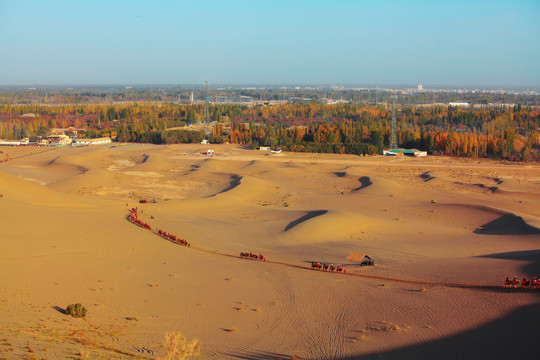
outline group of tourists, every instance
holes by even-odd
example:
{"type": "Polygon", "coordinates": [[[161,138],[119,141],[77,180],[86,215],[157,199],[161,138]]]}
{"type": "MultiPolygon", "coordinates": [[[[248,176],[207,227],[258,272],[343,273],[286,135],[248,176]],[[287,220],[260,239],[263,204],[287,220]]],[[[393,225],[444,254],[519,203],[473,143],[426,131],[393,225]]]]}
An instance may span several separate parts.
{"type": "Polygon", "coordinates": [[[525,278],[520,282],[516,275],[513,280],[510,280],[508,276],[505,281],[505,287],[512,287],[516,288],[520,286],[520,283],[522,288],[530,288],[535,289],[540,288],[540,283],[536,276],[534,276],[532,280],[528,280],[525,278]]]}
{"type": "Polygon", "coordinates": [[[249,252],[241,252],[240,254],[240,258],[244,258],[256,260],[266,261],[266,258],[261,254],[258,255],[254,253],[249,252]]]}
{"type": "Polygon", "coordinates": [[[325,263],[322,264],[318,262],[314,262],[313,260],[311,267],[313,268],[311,269],[322,270],[327,270],[341,272],[346,273],[346,269],[344,269],[340,266],[339,265],[335,266],[332,264],[328,265],[325,263]]]}

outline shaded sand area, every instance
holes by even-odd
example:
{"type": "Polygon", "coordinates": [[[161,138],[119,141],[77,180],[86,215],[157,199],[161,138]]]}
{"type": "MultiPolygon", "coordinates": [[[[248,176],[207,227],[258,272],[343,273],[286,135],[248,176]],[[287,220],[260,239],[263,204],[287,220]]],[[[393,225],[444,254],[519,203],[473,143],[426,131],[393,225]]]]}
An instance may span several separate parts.
{"type": "Polygon", "coordinates": [[[124,359],[165,357],[163,342],[166,331],[180,331],[189,338],[198,337],[204,347],[200,359],[287,359],[296,354],[303,359],[427,359],[536,358],[540,324],[539,291],[508,290],[500,287],[507,276],[522,278],[540,274],[540,166],[444,158],[408,159],[315,154],[270,154],[230,145],[212,146],[217,156],[202,155],[208,148],[200,145],[155,146],[130,144],[122,147],[60,148],[47,151],[9,148],[11,160],[0,164],[0,354],[0,359],[124,359]],[[140,220],[190,241],[192,247],[179,246],[128,221],[130,207],[138,207],[140,220]],[[375,261],[373,268],[349,265],[345,258],[350,252],[368,253],[375,261]],[[89,311],[85,321],[66,316],[63,309],[71,303],[82,303],[89,311]],[[311,261],[344,266],[346,274],[310,270],[311,261]],[[266,262],[238,258],[243,251],[265,254],[266,262]]]}

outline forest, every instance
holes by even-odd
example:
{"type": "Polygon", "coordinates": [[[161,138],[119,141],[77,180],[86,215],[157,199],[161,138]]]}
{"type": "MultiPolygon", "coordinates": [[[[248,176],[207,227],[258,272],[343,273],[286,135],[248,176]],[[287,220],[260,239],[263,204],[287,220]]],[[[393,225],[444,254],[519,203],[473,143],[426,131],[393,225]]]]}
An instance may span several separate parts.
{"type": "MultiPolygon", "coordinates": [[[[315,102],[309,103],[299,101],[273,106],[253,106],[229,104],[213,104],[209,106],[209,118],[211,125],[204,130],[193,125],[205,122],[205,104],[188,104],[137,102],[114,104],[88,104],[56,105],[8,104],[0,105],[0,139],[18,139],[33,136],[45,136],[54,128],[67,128],[84,129],[84,138],[108,136],[120,142],[140,142],[157,144],[194,143],[206,138],[212,143],[242,144],[256,148],[263,146],[279,147],[284,150],[303,152],[316,152],[350,154],[380,154],[389,144],[392,113],[391,106],[355,105],[350,103],[330,105],[315,102]]],[[[483,109],[470,109],[448,106],[429,106],[397,105],[397,136],[400,147],[425,150],[432,155],[503,159],[513,161],[540,161],[540,111],[520,106],[483,109]]]]}

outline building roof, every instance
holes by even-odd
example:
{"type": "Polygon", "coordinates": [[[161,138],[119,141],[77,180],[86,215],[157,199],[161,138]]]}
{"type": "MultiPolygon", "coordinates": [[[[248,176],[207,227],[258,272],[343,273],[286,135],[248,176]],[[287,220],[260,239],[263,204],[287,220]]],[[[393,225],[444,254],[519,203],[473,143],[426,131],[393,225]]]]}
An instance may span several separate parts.
{"type": "Polygon", "coordinates": [[[360,262],[361,261],[366,258],[371,259],[367,254],[361,253],[354,253],[354,252],[348,255],[346,259],[349,260],[356,260],[360,262]]]}
{"type": "Polygon", "coordinates": [[[413,148],[414,149],[409,149],[399,148],[397,149],[389,149],[388,152],[397,153],[409,154],[413,154],[417,153],[426,152],[413,148]]]}

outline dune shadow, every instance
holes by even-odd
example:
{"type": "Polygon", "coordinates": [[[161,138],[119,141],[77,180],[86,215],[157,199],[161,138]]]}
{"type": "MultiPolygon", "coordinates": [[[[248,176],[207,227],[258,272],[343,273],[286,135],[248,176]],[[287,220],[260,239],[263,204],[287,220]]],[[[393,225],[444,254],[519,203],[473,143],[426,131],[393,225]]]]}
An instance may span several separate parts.
{"type": "Polygon", "coordinates": [[[420,176],[425,182],[430,181],[436,178],[429,173],[432,171],[428,171],[420,175],[420,176]]]}
{"type": "Polygon", "coordinates": [[[235,174],[231,176],[231,180],[228,187],[220,191],[218,194],[224,193],[233,189],[240,185],[242,178],[241,176],[235,174]]]}
{"type": "Polygon", "coordinates": [[[329,211],[327,210],[314,210],[316,211],[311,211],[309,212],[305,215],[293,221],[289,222],[289,224],[285,227],[284,231],[287,231],[300,224],[315,217],[320,216],[325,214],[329,211]]]}
{"type": "Polygon", "coordinates": [[[58,156],[53,159],[47,163],[47,165],[51,165],[57,161],[61,156],[62,155],[58,156]]]}
{"type": "Polygon", "coordinates": [[[355,192],[363,189],[373,184],[370,178],[371,177],[364,176],[362,178],[361,176],[358,180],[361,184],[361,186],[352,190],[353,191],[355,192]]]}
{"type": "Polygon", "coordinates": [[[522,217],[517,216],[514,214],[510,213],[501,216],[496,219],[477,228],[474,233],[478,234],[497,235],[523,235],[540,234],[540,229],[539,229],[528,224],[524,221],[522,217]]]}
{"type": "Polygon", "coordinates": [[[435,359],[447,360],[463,359],[467,360],[488,359],[538,359],[538,342],[540,338],[538,331],[538,320],[540,316],[540,304],[533,304],[518,309],[501,318],[478,327],[449,337],[387,351],[363,355],[355,355],[336,358],[342,360],[405,359],[428,360],[435,359]]]}
{"type": "Polygon", "coordinates": [[[53,306],[52,308],[61,313],[62,314],[66,315],[68,314],[66,309],[62,308],[58,306],[53,306]]]}
{"type": "MultiPolygon", "coordinates": [[[[527,262],[527,264],[523,266],[523,270],[529,277],[536,276],[540,275],[540,250],[527,250],[525,251],[515,251],[511,252],[499,253],[478,256],[478,257],[485,258],[501,259],[518,261],[527,262]]],[[[515,274],[508,274],[509,276],[513,276],[515,274]]],[[[537,292],[540,294],[540,291],[537,292]]]]}
{"type": "MultiPolygon", "coordinates": [[[[360,181],[361,186],[357,188],[350,190],[354,192],[355,192],[363,189],[373,184],[369,176],[363,176],[358,179],[359,183],[360,181]]],[[[349,177],[346,171],[338,171],[333,173],[335,174],[334,175],[341,178],[345,177],[349,177]]]]}
{"type": "Polygon", "coordinates": [[[498,187],[492,186],[494,187],[489,187],[483,184],[479,183],[477,184],[473,184],[476,186],[481,188],[486,189],[491,192],[494,193],[498,190],[498,187]]]}
{"type": "Polygon", "coordinates": [[[231,181],[229,182],[229,186],[215,194],[208,196],[209,197],[213,197],[219,194],[221,194],[229,191],[235,188],[241,184],[242,177],[238,175],[235,174],[230,177],[231,181]]]}

